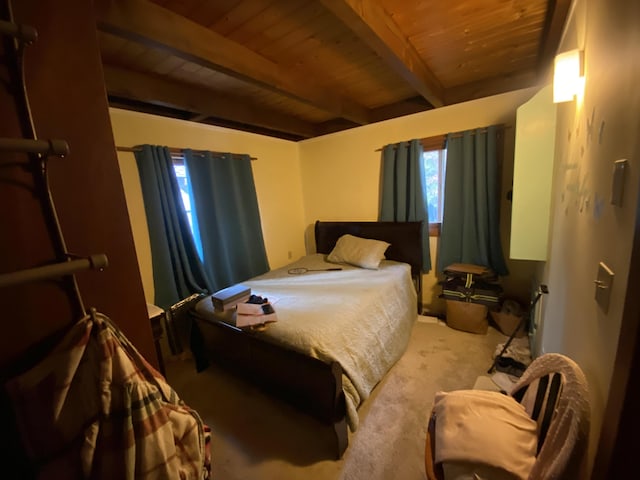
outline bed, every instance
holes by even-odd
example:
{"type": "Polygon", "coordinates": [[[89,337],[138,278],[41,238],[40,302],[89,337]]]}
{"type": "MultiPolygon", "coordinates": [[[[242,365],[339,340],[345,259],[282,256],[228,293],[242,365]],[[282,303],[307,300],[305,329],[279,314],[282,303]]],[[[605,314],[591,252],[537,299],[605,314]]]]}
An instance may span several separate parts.
{"type": "Polygon", "coordinates": [[[215,313],[210,296],[201,299],[191,312],[207,356],[212,360],[233,369],[264,389],[328,424],[332,425],[336,435],[337,457],[341,457],[348,445],[348,429],[355,431],[358,425],[358,408],[406,349],[413,324],[417,317],[422,262],[420,222],[319,222],[315,224],[316,253],[305,256],[291,264],[243,282],[255,294],[269,298],[279,320],[261,331],[236,328],[233,313],[215,313]],[[344,264],[328,263],[327,256],[345,233],[361,238],[381,240],[390,244],[378,269],[370,269],[344,264]],[[300,275],[289,274],[290,268],[307,267],[309,272],[300,275]],[[323,271],[337,266],[343,270],[323,271]]]}

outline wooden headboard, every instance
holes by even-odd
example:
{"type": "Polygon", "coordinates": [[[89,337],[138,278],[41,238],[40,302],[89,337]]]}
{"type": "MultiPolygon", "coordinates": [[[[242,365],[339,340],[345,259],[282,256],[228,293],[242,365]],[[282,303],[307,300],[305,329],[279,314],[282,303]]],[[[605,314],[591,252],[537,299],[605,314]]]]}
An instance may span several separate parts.
{"type": "Polygon", "coordinates": [[[386,259],[404,262],[410,264],[413,277],[421,277],[422,253],[421,222],[329,222],[315,221],[315,236],[317,253],[329,254],[334,247],[339,237],[345,234],[349,234],[363,238],[382,240],[391,244],[385,254],[386,259]]]}

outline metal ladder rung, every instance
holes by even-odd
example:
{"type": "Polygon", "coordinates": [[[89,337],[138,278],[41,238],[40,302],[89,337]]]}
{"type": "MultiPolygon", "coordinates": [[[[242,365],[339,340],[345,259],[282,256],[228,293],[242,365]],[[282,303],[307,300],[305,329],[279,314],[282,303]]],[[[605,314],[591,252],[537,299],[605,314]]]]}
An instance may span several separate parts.
{"type": "Polygon", "coordinates": [[[36,41],[38,36],[36,29],[30,26],[26,25],[16,24],[8,21],[0,20],[0,34],[5,35],[11,36],[23,42],[28,44],[32,43],[36,41]]]}
{"type": "Polygon", "coordinates": [[[69,147],[66,141],[53,139],[49,140],[40,140],[17,138],[0,138],[0,151],[5,152],[10,152],[27,153],[58,156],[63,157],[69,154],[69,147]]]}
{"type": "Polygon", "coordinates": [[[74,274],[76,272],[89,269],[102,270],[108,266],[108,260],[105,254],[96,254],[88,257],[79,259],[66,261],[5,274],[0,274],[0,288],[4,287],[13,286],[36,281],[50,279],[74,274]]]}

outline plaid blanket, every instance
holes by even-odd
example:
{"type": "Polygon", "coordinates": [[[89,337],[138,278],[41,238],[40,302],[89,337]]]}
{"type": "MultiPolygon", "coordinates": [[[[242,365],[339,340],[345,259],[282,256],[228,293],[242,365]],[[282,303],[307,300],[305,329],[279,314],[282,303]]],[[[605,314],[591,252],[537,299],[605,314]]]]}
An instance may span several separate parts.
{"type": "Polygon", "coordinates": [[[104,315],[93,312],[74,325],[52,353],[32,369],[7,383],[5,387],[11,399],[22,443],[38,474],[38,479],[81,478],[104,479],[208,479],[210,475],[209,429],[202,422],[197,412],[186,406],[161,375],[139,353],[116,326],[104,315]]]}

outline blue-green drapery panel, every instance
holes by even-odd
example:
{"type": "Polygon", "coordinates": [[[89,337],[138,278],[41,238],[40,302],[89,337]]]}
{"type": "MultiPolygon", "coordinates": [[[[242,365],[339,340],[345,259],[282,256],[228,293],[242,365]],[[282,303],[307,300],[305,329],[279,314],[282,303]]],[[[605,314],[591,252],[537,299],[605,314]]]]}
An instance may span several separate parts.
{"type": "Polygon", "coordinates": [[[185,162],[193,194],[193,207],[200,234],[204,267],[216,290],[244,281],[269,270],[261,225],[260,216],[250,157],[246,155],[214,154],[210,152],[195,154],[190,150],[184,150],[185,162]]]}
{"type": "Polygon", "coordinates": [[[501,246],[499,226],[499,195],[497,147],[497,126],[492,126],[487,128],[466,131],[461,134],[447,134],[447,166],[445,182],[444,205],[438,262],[439,271],[454,263],[467,263],[487,266],[500,275],[508,274],[501,246]]]}
{"type": "Polygon", "coordinates": [[[150,239],[155,295],[154,303],[164,309],[187,297],[193,293],[211,291],[211,286],[198,255],[184,208],[170,153],[167,147],[143,145],[140,151],[135,151],[150,239]]]}
{"type": "Polygon", "coordinates": [[[429,223],[427,205],[424,164],[422,156],[423,150],[419,139],[392,145],[388,145],[383,148],[382,157],[381,198],[379,220],[403,222],[408,221],[422,221],[423,262],[422,271],[426,273],[431,269],[431,262],[429,242],[429,223]]]}

